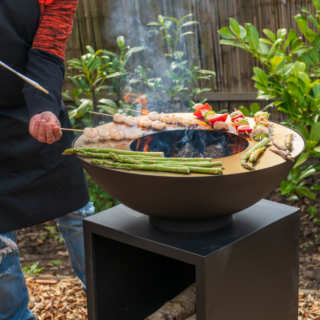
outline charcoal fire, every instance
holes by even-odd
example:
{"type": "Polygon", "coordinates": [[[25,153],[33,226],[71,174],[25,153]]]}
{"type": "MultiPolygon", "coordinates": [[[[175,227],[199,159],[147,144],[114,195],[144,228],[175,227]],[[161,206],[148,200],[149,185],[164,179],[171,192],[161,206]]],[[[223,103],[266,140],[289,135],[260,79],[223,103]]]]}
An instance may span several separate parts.
{"type": "Polygon", "coordinates": [[[131,144],[131,149],[137,151],[159,151],[164,153],[166,157],[191,158],[205,158],[207,157],[215,159],[226,157],[240,152],[244,150],[248,147],[248,143],[244,138],[228,133],[218,131],[198,130],[172,130],[174,131],[162,132],[149,135],[141,138],[135,141],[131,144]]]}

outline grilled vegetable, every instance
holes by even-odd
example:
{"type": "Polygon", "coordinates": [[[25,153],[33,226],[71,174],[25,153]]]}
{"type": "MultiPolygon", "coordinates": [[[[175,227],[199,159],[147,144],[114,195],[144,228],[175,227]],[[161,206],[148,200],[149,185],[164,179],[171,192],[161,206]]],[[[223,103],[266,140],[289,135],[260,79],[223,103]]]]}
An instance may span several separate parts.
{"type": "Polygon", "coordinates": [[[189,174],[191,170],[187,167],[170,167],[158,165],[154,165],[134,164],[130,164],[116,163],[105,161],[95,160],[91,160],[91,163],[98,165],[101,165],[112,168],[124,169],[141,170],[154,171],[169,172],[180,173],[189,174]]]}
{"type": "Polygon", "coordinates": [[[266,147],[261,147],[263,148],[260,148],[255,151],[250,155],[249,162],[253,163],[254,162],[258,159],[259,155],[263,153],[266,149],[266,147]]]}
{"type": "Polygon", "coordinates": [[[246,162],[250,157],[252,153],[259,149],[264,147],[266,145],[272,140],[268,138],[264,138],[263,140],[258,143],[257,144],[257,145],[250,149],[246,154],[242,156],[241,161],[241,165],[245,168],[249,170],[255,170],[255,168],[250,165],[246,162]]]}
{"type": "Polygon", "coordinates": [[[260,111],[258,112],[254,115],[254,121],[257,122],[257,120],[261,117],[268,119],[269,119],[269,113],[267,112],[260,111]]]}
{"type": "Polygon", "coordinates": [[[251,126],[248,125],[242,125],[237,128],[239,134],[240,133],[252,133],[253,129],[249,127],[251,126]]]}
{"type": "Polygon", "coordinates": [[[265,138],[268,138],[268,135],[265,133],[261,132],[256,134],[253,132],[254,138],[255,141],[259,141],[265,138]]]}
{"type": "Polygon", "coordinates": [[[227,120],[228,114],[226,113],[224,114],[219,114],[211,115],[207,117],[207,123],[210,123],[212,126],[215,122],[219,121],[220,122],[225,122],[227,120]]]}
{"type": "Polygon", "coordinates": [[[237,127],[243,125],[249,125],[249,123],[246,119],[240,118],[239,118],[234,121],[234,122],[236,126],[237,127]]]}
{"type": "Polygon", "coordinates": [[[278,150],[271,149],[269,150],[279,155],[284,159],[286,160],[295,161],[294,157],[292,157],[292,156],[288,151],[278,150]]]}
{"type": "Polygon", "coordinates": [[[196,110],[193,115],[197,117],[203,117],[201,110],[202,111],[206,111],[204,110],[212,111],[212,109],[207,102],[206,104],[196,110]]]}
{"type": "Polygon", "coordinates": [[[242,115],[243,117],[243,114],[239,109],[235,111],[230,114],[231,119],[237,117],[237,116],[242,115]]]}
{"type": "Polygon", "coordinates": [[[220,121],[216,121],[215,123],[214,121],[213,128],[215,130],[221,130],[223,129],[228,130],[229,128],[228,124],[226,122],[220,121]]]}
{"type": "Polygon", "coordinates": [[[216,113],[215,111],[211,110],[207,112],[204,116],[204,119],[207,123],[207,120],[208,116],[213,115],[217,114],[216,113]]]}
{"type": "Polygon", "coordinates": [[[230,119],[234,122],[236,121],[234,120],[240,119],[244,119],[244,118],[243,114],[240,114],[230,119]]]}
{"type": "Polygon", "coordinates": [[[285,140],[285,145],[288,150],[292,151],[292,141],[291,143],[292,139],[292,134],[288,134],[287,138],[285,140]]]}

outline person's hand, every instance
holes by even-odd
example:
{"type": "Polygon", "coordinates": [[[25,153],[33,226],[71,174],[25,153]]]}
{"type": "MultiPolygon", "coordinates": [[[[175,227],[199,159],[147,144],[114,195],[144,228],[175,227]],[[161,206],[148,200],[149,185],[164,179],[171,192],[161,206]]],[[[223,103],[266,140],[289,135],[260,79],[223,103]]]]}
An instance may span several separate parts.
{"type": "Polygon", "coordinates": [[[56,116],[51,112],[47,111],[39,114],[34,115],[30,120],[29,125],[29,132],[34,138],[40,142],[44,143],[51,144],[61,139],[62,135],[61,126],[60,122],[56,116]]]}

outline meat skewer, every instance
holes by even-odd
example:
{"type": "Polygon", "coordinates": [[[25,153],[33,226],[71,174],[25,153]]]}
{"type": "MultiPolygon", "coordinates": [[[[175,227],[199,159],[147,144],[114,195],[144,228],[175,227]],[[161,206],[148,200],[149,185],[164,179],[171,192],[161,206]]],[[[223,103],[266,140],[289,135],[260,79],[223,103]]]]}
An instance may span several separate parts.
{"type": "Polygon", "coordinates": [[[0,65],[12,72],[14,73],[28,83],[37,89],[42,91],[46,93],[47,94],[49,94],[50,93],[36,82],[23,75],[16,71],[11,68],[7,65],[1,61],[0,60],[0,65]]]}

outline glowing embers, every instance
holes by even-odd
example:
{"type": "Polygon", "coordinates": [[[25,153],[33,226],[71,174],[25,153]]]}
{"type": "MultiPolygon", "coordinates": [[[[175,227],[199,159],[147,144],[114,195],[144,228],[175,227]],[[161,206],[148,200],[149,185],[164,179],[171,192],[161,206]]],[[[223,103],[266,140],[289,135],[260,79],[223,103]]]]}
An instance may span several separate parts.
{"type": "Polygon", "coordinates": [[[163,151],[166,157],[191,157],[195,158],[200,157],[211,157],[215,159],[226,157],[236,154],[246,149],[249,145],[246,139],[240,136],[229,133],[219,131],[199,130],[175,130],[151,134],[136,140],[131,145],[131,150],[140,151],[163,151]]]}

